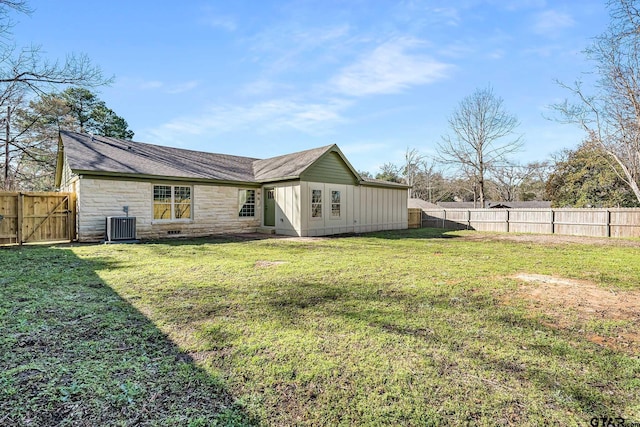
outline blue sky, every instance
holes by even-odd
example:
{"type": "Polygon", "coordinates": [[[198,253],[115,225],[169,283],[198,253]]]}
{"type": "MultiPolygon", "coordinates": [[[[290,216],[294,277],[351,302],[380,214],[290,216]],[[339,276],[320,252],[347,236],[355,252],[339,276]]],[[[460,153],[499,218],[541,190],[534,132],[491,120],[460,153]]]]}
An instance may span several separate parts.
{"type": "Polygon", "coordinates": [[[206,151],[263,158],[334,143],[342,149],[356,169],[375,173],[384,162],[401,163],[407,146],[432,156],[442,135],[448,132],[447,119],[461,99],[478,89],[491,85],[508,110],[518,116],[525,146],[516,158],[521,162],[540,160],[563,148],[575,147],[584,135],[576,128],[547,120],[548,106],[569,95],[555,83],[556,79],[570,83],[592,68],[581,53],[593,37],[604,31],[608,19],[603,0],[426,0],[390,1],[383,0],[305,1],[238,0],[228,1],[69,1],[31,0],[32,16],[17,16],[13,32],[18,46],[40,44],[49,59],[62,58],[69,53],[85,53],[108,74],[116,77],[113,86],[98,89],[107,105],[127,120],[138,141],[206,151]]]}

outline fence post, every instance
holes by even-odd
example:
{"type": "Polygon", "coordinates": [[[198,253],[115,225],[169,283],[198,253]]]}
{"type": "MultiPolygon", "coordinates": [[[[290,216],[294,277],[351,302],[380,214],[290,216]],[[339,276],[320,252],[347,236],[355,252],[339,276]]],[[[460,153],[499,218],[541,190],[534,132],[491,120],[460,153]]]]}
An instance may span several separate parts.
{"type": "Polygon", "coordinates": [[[467,210],[467,230],[471,229],[471,211],[469,210],[467,210]]]}
{"type": "Polygon", "coordinates": [[[77,231],[76,227],[77,227],[76,221],[77,215],[77,201],[75,192],[71,192],[69,202],[69,209],[71,212],[71,219],[69,227],[70,227],[70,240],[73,241],[77,240],[77,231]]]}
{"type": "Polygon", "coordinates": [[[446,209],[444,210],[443,210],[442,227],[444,229],[445,229],[446,217],[446,211],[447,213],[446,209]]]}
{"type": "Polygon", "coordinates": [[[18,200],[17,201],[17,222],[16,227],[17,239],[17,243],[22,246],[23,233],[24,211],[24,194],[20,192],[17,196],[18,200]]]}
{"type": "Polygon", "coordinates": [[[611,211],[610,209],[606,209],[606,237],[611,237],[611,211]]]}
{"type": "Polygon", "coordinates": [[[506,209],[506,232],[509,233],[510,231],[510,210],[508,209],[506,209]]]}
{"type": "Polygon", "coordinates": [[[551,234],[555,234],[555,212],[552,208],[550,211],[550,230],[551,234]]]}

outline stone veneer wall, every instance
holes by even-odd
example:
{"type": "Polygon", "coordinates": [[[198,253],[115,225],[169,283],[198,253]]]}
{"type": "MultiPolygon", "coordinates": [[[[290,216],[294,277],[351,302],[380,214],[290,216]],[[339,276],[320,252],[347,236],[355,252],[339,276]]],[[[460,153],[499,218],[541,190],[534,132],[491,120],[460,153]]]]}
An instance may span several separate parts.
{"type": "MultiPolygon", "coordinates": [[[[81,177],[79,181],[78,196],[78,240],[82,242],[99,241],[104,240],[106,216],[124,216],[123,207],[128,206],[130,216],[136,216],[137,239],[151,239],[173,237],[190,237],[205,236],[214,234],[255,232],[261,223],[261,191],[256,187],[256,216],[252,218],[242,218],[238,216],[239,208],[238,190],[243,189],[253,189],[249,187],[192,184],[193,216],[192,220],[168,221],[153,220],[153,182],[127,181],[81,177]]],[[[161,185],[190,185],[186,183],[157,183],[161,185]]]]}

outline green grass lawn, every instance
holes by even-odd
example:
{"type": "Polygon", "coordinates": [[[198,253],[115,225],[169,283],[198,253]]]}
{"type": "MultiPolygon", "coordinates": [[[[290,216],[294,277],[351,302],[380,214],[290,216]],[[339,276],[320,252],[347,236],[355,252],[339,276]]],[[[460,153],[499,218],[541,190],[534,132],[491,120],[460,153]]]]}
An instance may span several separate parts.
{"type": "Polygon", "coordinates": [[[640,294],[640,246],[595,241],[583,243],[503,240],[500,235],[425,229],[326,239],[263,239],[219,238],[126,245],[79,245],[56,247],[27,247],[0,250],[0,425],[363,425],[588,425],[593,417],[620,417],[640,423],[640,360],[637,347],[602,346],[589,337],[639,336],[638,315],[633,319],[580,318],[572,306],[544,306],[519,297],[522,282],[512,277],[521,272],[583,280],[634,299],[640,294]]]}

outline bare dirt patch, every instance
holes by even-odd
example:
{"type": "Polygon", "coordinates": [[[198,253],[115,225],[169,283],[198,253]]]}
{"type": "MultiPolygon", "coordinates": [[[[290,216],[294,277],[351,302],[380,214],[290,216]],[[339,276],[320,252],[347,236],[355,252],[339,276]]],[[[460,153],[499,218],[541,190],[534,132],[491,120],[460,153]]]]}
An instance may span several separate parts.
{"type": "Polygon", "coordinates": [[[544,315],[554,320],[546,326],[562,329],[570,329],[585,334],[590,341],[609,348],[637,353],[640,348],[640,291],[615,291],[598,286],[592,282],[535,274],[520,273],[512,277],[522,282],[515,296],[529,302],[532,312],[544,315]]]}
{"type": "Polygon", "coordinates": [[[471,232],[463,236],[464,239],[472,241],[499,241],[525,243],[544,244],[552,245],[555,244],[582,244],[600,246],[640,247],[640,239],[609,238],[603,237],[596,237],[576,236],[553,234],[529,234],[507,233],[471,232]]]}

